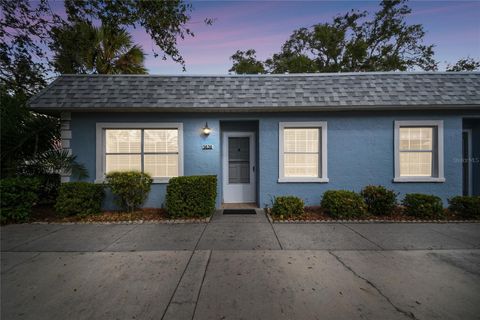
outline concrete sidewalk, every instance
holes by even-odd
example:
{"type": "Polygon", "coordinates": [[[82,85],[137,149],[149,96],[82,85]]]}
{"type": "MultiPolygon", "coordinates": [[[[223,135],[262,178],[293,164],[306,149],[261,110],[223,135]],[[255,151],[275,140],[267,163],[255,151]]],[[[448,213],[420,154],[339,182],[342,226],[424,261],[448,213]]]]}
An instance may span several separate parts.
{"type": "Polygon", "coordinates": [[[1,228],[1,297],[1,319],[365,319],[478,319],[480,310],[480,224],[272,224],[261,214],[250,216],[222,216],[217,212],[209,224],[78,225],[12,225],[1,228]]]}
{"type": "Polygon", "coordinates": [[[115,224],[79,224],[75,225],[41,224],[10,225],[1,228],[1,250],[8,252],[117,252],[179,250],[278,250],[282,249],[293,250],[419,250],[442,249],[480,249],[480,223],[449,223],[439,224],[417,223],[345,223],[312,224],[306,223],[284,224],[271,224],[260,209],[257,215],[221,215],[221,211],[217,211],[209,224],[202,223],[182,224],[133,224],[129,225],[115,224]]]}

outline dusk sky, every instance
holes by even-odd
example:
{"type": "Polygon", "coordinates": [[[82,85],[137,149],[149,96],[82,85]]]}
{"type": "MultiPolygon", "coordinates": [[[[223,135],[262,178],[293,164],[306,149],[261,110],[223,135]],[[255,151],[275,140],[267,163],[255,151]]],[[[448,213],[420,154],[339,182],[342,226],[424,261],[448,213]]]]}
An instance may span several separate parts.
{"type": "MultiPolygon", "coordinates": [[[[324,22],[330,22],[333,17],[353,9],[366,10],[373,13],[379,8],[377,1],[194,1],[191,23],[195,36],[179,42],[179,48],[186,61],[187,74],[226,74],[232,64],[229,58],[236,50],[256,49],[258,58],[264,59],[279,51],[281,46],[294,29],[324,22]],[[202,22],[205,17],[215,18],[213,26],[206,26],[202,22]]],[[[408,19],[409,23],[422,23],[427,33],[425,39],[425,44],[435,44],[435,57],[440,63],[440,70],[444,69],[447,62],[455,62],[461,57],[480,58],[480,1],[411,1],[407,4],[414,10],[408,19]]],[[[146,66],[151,74],[182,74],[182,67],[170,60],[164,61],[160,58],[154,58],[152,52],[153,42],[142,29],[131,29],[134,41],[142,46],[147,54],[146,66]]]]}

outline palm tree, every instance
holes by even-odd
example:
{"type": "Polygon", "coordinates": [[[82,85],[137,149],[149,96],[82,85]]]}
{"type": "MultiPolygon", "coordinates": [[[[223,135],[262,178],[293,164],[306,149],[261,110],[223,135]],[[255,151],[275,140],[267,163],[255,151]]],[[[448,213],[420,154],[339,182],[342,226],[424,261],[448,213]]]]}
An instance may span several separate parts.
{"type": "Polygon", "coordinates": [[[126,30],[111,26],[107,26],[103,25],[98,28],[87,22],[80,22],[73,25],[60,28],[53,30],[53,42],[51,49],[55,52],[54,61],[54,65],[57,71],[61,73],[88,73],[111,74],[146,74],[147,70],[144,66],[145,53],[139,45],[134,45],[131,36],[126,30]]]}
{"type": "Polygon", "coordinates": [[[144,66],[144,61],[145,55],[141,47],[137,45],[133,45],[130,34],[126,30],[101,26],[97,31],[98,35],[98,41],[96,53],[95,66],[96,72],[102,74],[146,74],[147,70],[144,66]]]}

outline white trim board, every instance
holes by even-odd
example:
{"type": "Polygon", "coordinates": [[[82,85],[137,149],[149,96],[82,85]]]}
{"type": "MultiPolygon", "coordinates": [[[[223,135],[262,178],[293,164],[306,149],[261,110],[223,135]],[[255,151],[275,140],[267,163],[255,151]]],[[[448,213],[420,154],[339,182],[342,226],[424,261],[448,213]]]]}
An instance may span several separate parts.
{"type": "MultiPolygon", "coordinates": [[[[472,146],[473,148],[472,139],[472,133],[473,135],[472,129],[463,129],[462,132],[462,149],[463,147],[463,132],[466,132],[468,137],[468,172],[469,176],[467,177],[468,179],[468,195],[470,196],[472,195],[473,183],[472,162],[472,146]]],[[[464,161],[463,156],[463,149],[462,152],[462,161],[464,161]]],[[[463,185],[463,181],[464,177],[462,177],[462,183],[463,185]]],[[[462,167],[462,171],[463,173],[463,169],[462,167]]]]}
{"type": "MultiPolygon", "coordinates": [[[[104,173],[105,163],[105,139],[104,130],[107,129],[167,129],[176,128],[178,131],[178,150],[179,160],[178,175],[183,177],[184,171],[184,156],[183,133],[183,123],[146,123],[110,122],[108,123],[96,123],[96,162],[95,183],[101,183],[104,181],[105,171],[104,173]]],[[[168,183],[169,178],[154,178],[153,183],[168,183]]]]}
{"type": "Polygon", "coordinates": [[[327,121],[319,121],[309,122],[303,121],[305,122],[279,122],[279,170],[278,183],[296,183],[294,182],[302,183],[325,183],[329,182],[328,175],[328,160],[327,147],[327,121]],[[284,136],[283,132],[285,128],[319,128],[321,131],[321,155],[320,168],[321,176],[317,177],[285,177],[284,172],[284,136]]]}
{"type": "Polygon", "coordinates": [[[405,121],[394,121],[394,177],[393,182],[427,182],[438,183],[445,182],[444,171],[444,139],[443,120],[409,120],[405,121]],[[431,177],[417,176],[419,177],[411,176],[400,176],[400,156],[399,143],[400,135],[399,133],[400,127],[437,127],[436,146],[436,153],[437,175],[431,177]]]}

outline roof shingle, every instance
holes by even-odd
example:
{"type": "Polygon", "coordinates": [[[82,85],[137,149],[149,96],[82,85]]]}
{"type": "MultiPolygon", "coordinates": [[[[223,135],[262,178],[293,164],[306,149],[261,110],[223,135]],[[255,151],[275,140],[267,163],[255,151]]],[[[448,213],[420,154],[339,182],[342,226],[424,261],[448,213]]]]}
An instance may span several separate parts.
{"type": "Polygon", "coordinates": [[[43,91],[31,99],[30,107],[37,110],[91,110],[114,109],[137,110],[152,109],[195,110],[201,111],[210,110],[284,110],[375,109],[382,108],[389,109],[413,107],[432,108],[446,107],[451,108],[480,108],[480,73],[476,72],[426,72],[422,73],[394,72],[386,73],[357,73],[311,74],[229,76],[170,76],[148,75],[62,75],[43,91]]]}

